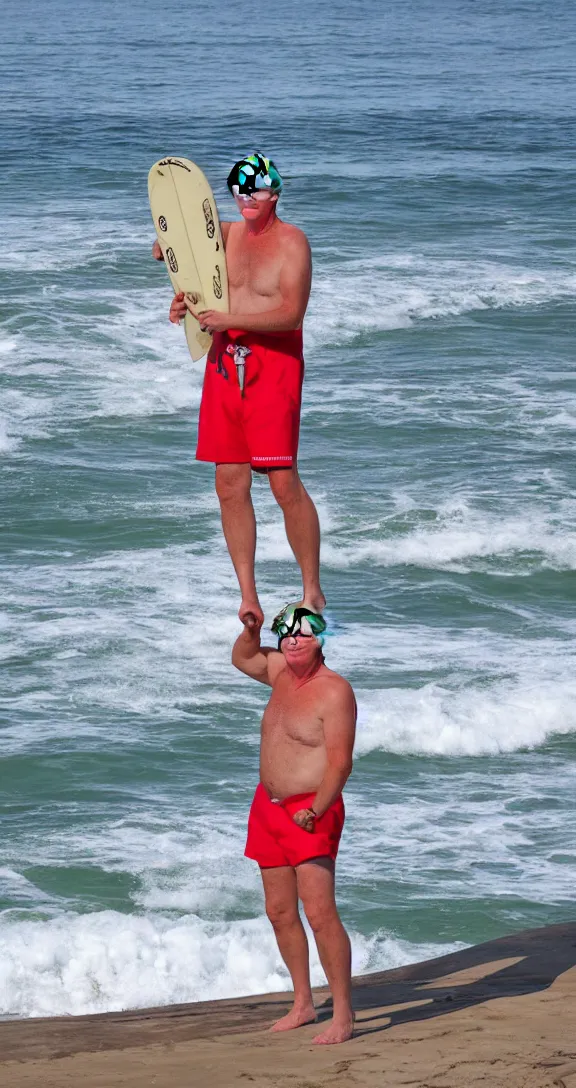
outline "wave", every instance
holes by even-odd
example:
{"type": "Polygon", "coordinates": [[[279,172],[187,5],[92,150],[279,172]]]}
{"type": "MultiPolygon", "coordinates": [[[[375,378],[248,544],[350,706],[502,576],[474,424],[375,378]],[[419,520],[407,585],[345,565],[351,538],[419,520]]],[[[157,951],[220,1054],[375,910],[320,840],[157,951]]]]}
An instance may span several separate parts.
{"type": "Polygon", "coordinates": [[[370,539],[352,544],[336,544],[327,539],[323,547],[323,563],[337,569],[345,569],[367,563],[381,567],[412,566],[428,569],[446,569],[462,572],[472,570],[502,571],[505,559],[507,574],[526,572],[536,567],[563,570],[576,570],[576,533],[563,525],[553,532],[553,519],[536,515],[515,518],[473,517],[465,524],[444,522],[433,528],[420,527],[409,533],[386,539],[370,539]]]}
{"type": "Polygon", "coordinates": [[[481,310],[493,309],[534,307],[573,298],[576,291],[576,273],[571,269],[532,269],[493,261],[446,258],[440,255],[392,254],[379,257],[341,261],[335,267],[317,269],[305,330],[307,342],[314,348],[329,344],[344,344],[363,334],[407,328],[418,322],[459,316],[481,310]]]}
{"type": "MultiPolygon", "coordinates": [[[[266,917],[228,922],[209,922],[192,915],[176,919],[160,915],[127,915],[109,910],[85,915],[68,914],[48,921],[5,921],[0,928],[0,992],[2,996],[1,1014],[22,1017],[93,1013],[288,990],[291,984],[266,917]]],[[[384,969],[444,954],[463,945],[415,945],[380,931],[370,938],[352,932],[354,973],[384,969]]],[[[326,982],[311,940],[311,973],[314,986],[326,982]]]]}
{"type": "Polygon", "coordinates": [[[475,684],[457,691],[437,683],[426,684],[414,690],[393,688],[372,692],[358,692],[360,711],[356,751],[360,756],[378,750],[402,754],[417,754],[456,757],[469,756],[498,755],[542,746],[554,737],[576,733],[576,681],[549,679],[531,681],[526,677],[520,680],[475,684]]]}
{"type": "MultiPolygon", "coordinates": [[[[391,513],[385,518],[373,519],[364,527],[360,519],[355,517],[353,535],[349,528],[350,518],[347,510],[334,500],[330,506],[321,500],[323,533],[322,544],[322,564],[335,569],[347,569],[364,565],[381,567],[410,566],[458,571],[483,570],[508,574],[529,572],[535,569],[574,570],[576,565],[575,501],[554,495],[554,508],[547,511],[542,505],[519,507],[515,513],[503,517],[494,511],[479,509],[465,499],[456,497],[440,499],[435,506],[397,499],[391,513]]],[[[259,532],[258,555],[262,561],[291,560],[291,553],[281,525],[269,506],[259,532]]]]}

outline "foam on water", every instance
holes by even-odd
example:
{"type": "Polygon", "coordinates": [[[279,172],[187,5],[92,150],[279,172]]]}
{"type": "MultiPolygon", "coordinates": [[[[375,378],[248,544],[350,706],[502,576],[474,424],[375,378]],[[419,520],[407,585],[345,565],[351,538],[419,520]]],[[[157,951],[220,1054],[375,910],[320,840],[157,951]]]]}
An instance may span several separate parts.
{"type": "MultiPolygon", "coordinates": [[[[45,922],[5,922],[0,927],[0,989],[2,1014],[16,1016],[84,1014],[262,993],[291,989],[289,977],[280,957],[271,926],[265,917],[227,923],[207,922],[193,915],[183,917],[124,915],[110,910],[87,915],[67,915],[45,922]]],[[[453,951],[458,945],[413,945],[381,932],[368,939],[352,932],[354,973],[388,968],[453,951]]],[[[311,940],[311,973],[314,986],[326,982],[311,940]]]]}
{"type": "Polygon", "coordinates": [[[565,735],[576,732],[576,681],[566,677],[563,681],[532,679],[528,675],[517,681],[475,685],[457,692],[439,684],[427,684],[414,691],[396,687],[376,692],[358,691],[360,708],[357,753],[362,754],[378,749],[401,754],[420,754],[454,756],[496,755],[540,746],[556,735],[565,735]]]}
{"type": "Polygon", "coordinates": [[[569,265],[564,269],[536,269],[492,261],[447,258],[440,253],[391,253],[372,257],[347,259],[328,269],[317,270],[306,329],[306,340],[315,348],[325,344],[345,344],[360,334],[406,328],[418,321],[453,317],[480,310],[514,307],[533,307],[572,298],[576,289],[576,274],[569,265]]]}
{"type": "Polygon", "coordinates": [[[560,761],[553,769],[544,761],[533,761],[527,769],[508,767],[501,761],[485,769],[471,770],[455,775],[436,766],[433,772],[421,769],[412,778],[410,792],[385,779],[368,798],[357,792],[359,768],[352,779],[347,795],[350,847],[343,852],[342,867],[349,881],[357,886],[376,887],[376,901],[385,905],[391,889],[401,888],[401,900],[405,908],[421,910],[426,901],[498,903],[506,899],[520,907],[522,903],[565,906],[573,901],[576,819],[567,793],[574,788],[575,770],[566,771],[560,761]],[[371,859],[368,871],[364,859],[371,859]]]}
{"type": "MultiPolygon", "coordinates": [[[[350,517],[346,507],[337,500],[319,502],[323,517],[322,562],[333,569],[348,569],[367,565],[384,567],[403,566],[460,571],[488,570],[494,573],[524,573],[537,569],[573,570],[576,566],[576,532],[573,528],[576,504],[570,496],[553,494],[538,504],[515,499],[513,512],[505,514],[495,509],[482,509],[473,501],[458,495],[438,495],[435,502],[416,492],[413,497],[393,495],[389,514],[365,522],[357,516],[350,517]]],[[[258,538],[258,558],[263,561],[290,561],[292,555],[282,527],[268,503],[258,538]]]]}

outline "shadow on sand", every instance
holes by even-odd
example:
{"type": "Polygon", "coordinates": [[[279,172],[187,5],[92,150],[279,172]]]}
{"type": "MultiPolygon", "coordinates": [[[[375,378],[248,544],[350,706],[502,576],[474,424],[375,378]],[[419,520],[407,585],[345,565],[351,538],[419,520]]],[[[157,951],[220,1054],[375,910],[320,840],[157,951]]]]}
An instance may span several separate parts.
{"type": "MultiPolygon", "coordinates": [[[[433,960],[386,972],[354,979],[353,1003],[356,1014],[378,1009],[379,1015],[372,1017],[362,1015],[357,1024],[356,1036],[367,1035],[403,1024],[424,1021],[483,1003],[495,998],[514,997],[545,990],[564,972],[576,965],[576,922],[556,925],[501,938],[433,960]],[[400,1005],[405,1007],[384,1011],[387,1007],[400,1005]],[[464,971],[467,977],[460,981],[457,976],[464,971]]],[[[331,998],[318,1009],[322,1020],[331,1016],[331,998]]]]}

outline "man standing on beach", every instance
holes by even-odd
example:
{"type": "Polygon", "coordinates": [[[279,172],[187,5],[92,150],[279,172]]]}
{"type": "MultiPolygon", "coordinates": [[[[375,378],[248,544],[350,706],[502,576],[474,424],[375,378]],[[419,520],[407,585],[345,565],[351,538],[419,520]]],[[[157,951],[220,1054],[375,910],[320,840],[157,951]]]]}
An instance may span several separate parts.
{"type": "MultiPolygon", "coordinates": [[[[306,235],[298,228],[278,219],[276,208],[283,182],[273,162],[258,152],[236,163],[227,180],[242,217],[241,222],[222,222],[230,293],[230,313],[212,310],[197,312],[192,302],[181,293],[175,296],[170,309],[170,320],[177,324],[189,310],[214,337],[207,361],[199,418],[197,459],[216,463],[216,489],[220,502],[223,530],[242,594],[239,616],[244,624],[260,626],[264,619],[255,584],[256,521],[250,493],[252,470],[267,473],[272,491],[283,512],[288,540],[302,572],[304,606],[318,613],[326,606],[319,575],[320,530],[317,512],[296,471],[303,375],[302,326],[311,288],[311,254],[306,235]]],[[[152,255],[162,260],[161,248],[155,241],[152,255]]]]}
{"type": "Polygon", "coordinates": [[[260,625],[246,626],[233,647],[232,662],[241,672],[273,688],[262,722],[259,782],[250,811],[245,855],[260,864],[268,916],[273,926],[280,951],[292,978],[295,999],[291,1011],[274,1025],[271,1031],[285,1031],[316,1021],[310,982],[308,941],[298,911],[298,899],[302,902],[332,994],[333,1018],[324,1031],[313,1039],[316,1044],[342,1043],[353,1036],[350,942],[338,914],[335,899],[335,861],[344,820],[342,790],[351,772],[357,708],[352,688],[345,679],[325,666],[321,638],[326,626],[322,616],[291,605],[276,617],[272,628],[278,636],[278,650],[260,645],[260,625]]]}

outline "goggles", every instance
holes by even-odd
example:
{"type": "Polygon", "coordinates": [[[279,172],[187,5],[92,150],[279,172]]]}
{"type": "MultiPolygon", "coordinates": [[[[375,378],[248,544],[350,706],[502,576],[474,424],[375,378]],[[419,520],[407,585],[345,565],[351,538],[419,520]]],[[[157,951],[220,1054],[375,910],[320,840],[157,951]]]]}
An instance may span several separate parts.
{"type": "Polygon", "coordinates": [[[233,185],[233,195],[235,199],[244,203],[249,203],[254,200],[262,203],[268,201],[272,192],[271,190],[255,190],[250,193],[240,193],[238,185],[233,185]]]}
{"type": "Polygon", "coordinates": [[[283,638],[290,636],[302,635],[306,637],[315,637],[323,641],[321,637],[328,628],[325,619],[320,615],[300,606],[288,605],[275,617],[271,628],[272,632],[278,636],[278,644],[279,648],[283,638]]]}

